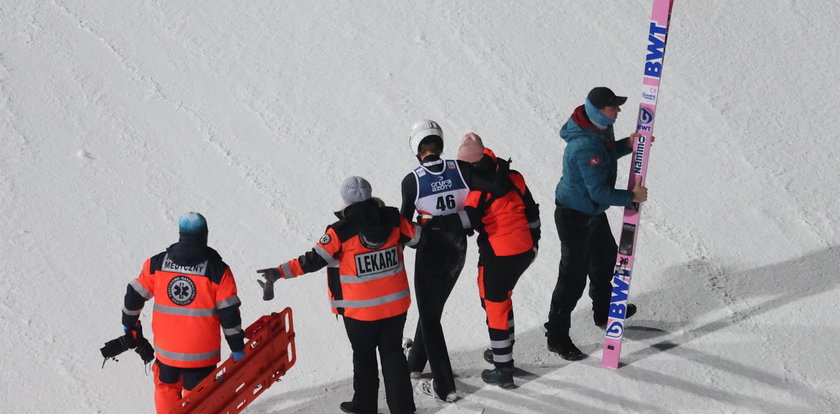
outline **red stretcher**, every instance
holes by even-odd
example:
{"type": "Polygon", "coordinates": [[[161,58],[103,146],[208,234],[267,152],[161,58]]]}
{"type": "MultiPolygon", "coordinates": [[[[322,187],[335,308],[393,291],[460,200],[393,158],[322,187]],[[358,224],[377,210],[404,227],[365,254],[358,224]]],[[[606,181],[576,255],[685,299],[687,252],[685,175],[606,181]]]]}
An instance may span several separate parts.
{"type": "Polygon", "coordinates": [[[281,312],[263,316],[245,330],[245,336],[248,340],[244,349],[245,357],[236,363],[230,357],[180,401],[170,412],[171,414],[204,413],[234,414],[239,413],[275,382],[279,380],[294,365],[296,358],[292,312],[291,308],[287,307],[281,312]]]}

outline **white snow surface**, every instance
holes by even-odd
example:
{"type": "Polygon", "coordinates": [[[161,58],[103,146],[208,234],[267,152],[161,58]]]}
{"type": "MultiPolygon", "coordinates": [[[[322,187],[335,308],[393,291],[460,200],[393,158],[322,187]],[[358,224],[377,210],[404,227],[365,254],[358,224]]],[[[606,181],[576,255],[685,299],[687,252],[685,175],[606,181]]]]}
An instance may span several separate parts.
{"type": "MultiPolygon", "coordinates": [[[[1,410],[5,413],[152,413],[153,379],[133,353],[102,365],[99,347],[121,333],[120,316],[126,284],[139,273],[143,261],[177,240],[177,216],[194,209],[208,217],[210,241],[237,275],[244,324],[288,306],[294,310],[298,359],[295,366],[246,410],[250,413],[331,413],[352,396],[351,350],[342,325],[328,310],[323,271],[277,284],[277,299],[263,303],[255,269],[278,265],[310,249],[340,206],[339,183],[350,174],[369,178],[375,195],[398,206],[401,180],[417,163],[407,144],[408,128],[417,119],[432,118],[444,128],[447,156],[454,157],[461,135],[473,131],[524,175],[541,208],[543,235],[540,255],[515,288],[516,365],[524,371],[514,391],[485,385],[480,379],[487,334],[475,284],[477,253],[472,239],[466,267],[448,303],[443,321],[461,400],[446,406],[415,392],[418,412],[522,413],[655,412],[761,413],[840,412],[840,361],[834,353],[840,334],[840,277],[838,132],[834,125],[840,94],[838,78],[840,5],[834,0],[675,1],[647,181],[651,196],[643,211],[631,297],[641,310],[628,323],[620,370],[599,367],[603,332],[592,325],[589,299],[584,295],[573,315],[572,336],[590,358],[571,364],[546,351],[543,329],[560,256],[553,218],[553,190],[560,175],[564,145],[557,132],[591,87],[604,85],[629,98],[615,128],[622,137],[633,131],[640,94],[651,1],[604,1],[246,1],[10,0],[0,4],[0,310],[1,410]]],[[[622,209],[613,207],[608,213],[616,236],[622,209]]],[[[414,304],[404,333],[410,337],[417,322],[414,304]]],[[[619,184],[625,184],[630,162],[620,161],[619,184]]],[[[150,305],[141,316],[149,328],[150,305]]],[[[381,388],[380,412],[388,412],[381,388]]],[[[407,251],[408,268],[413,270],[413,252],[407,251]]]]}

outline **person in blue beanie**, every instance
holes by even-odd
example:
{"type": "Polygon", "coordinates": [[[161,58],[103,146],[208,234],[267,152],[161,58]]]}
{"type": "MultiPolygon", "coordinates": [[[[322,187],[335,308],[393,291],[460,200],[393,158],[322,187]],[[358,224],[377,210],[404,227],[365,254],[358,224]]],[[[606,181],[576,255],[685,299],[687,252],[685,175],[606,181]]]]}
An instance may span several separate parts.
{"type": "Polygon", "coordinates": [[[221,330],[229,347],[234,361],[245,359],[244,332],[241,327],[240,302],[233,273],[217,251],[207,245],[208,227],[204,216],[195,212],[189,212],[179,217],[179,241],[145,261],[140,275],[128,284],[121,316],[124,334],[136,337],[141,334],[140,315],[147,301],[153,299],[152,327],[156,360],[152,368],[155,387],[154,398],[157,413],[169,413],[179,400],[213,372],[221,358],[221,330]]]}
{"type": "MultiPolygon", "coordinates": [[[[562,175],[555,192],[555,223],[561,243],[561,257],[556,285],[552,295],[548,321],[545,325],[548,349],[567,360],[579,360],[587,357],[574,344],[570,337],[571,314],[583,292],[589,276],[589,295],[592,300],[593,319],[596,326],[606,327],[611,294],[611,280],[617,248],[605,211],[611,206],[627,206],[647,200],[647,187],[636,186],[631,190],[616,189],[617,159],[630,153],[637,131],[626,138],[616,141],[613,126],[627,98],[616,94],[607,87],[595,87],[589,93],[584,104],[576,108],[566,123],[561,127],[560,136],[566,143],[563,159],[562,175]]],[[[626,318],[636,313],[636,305],[629,304],[626,318]]]]}

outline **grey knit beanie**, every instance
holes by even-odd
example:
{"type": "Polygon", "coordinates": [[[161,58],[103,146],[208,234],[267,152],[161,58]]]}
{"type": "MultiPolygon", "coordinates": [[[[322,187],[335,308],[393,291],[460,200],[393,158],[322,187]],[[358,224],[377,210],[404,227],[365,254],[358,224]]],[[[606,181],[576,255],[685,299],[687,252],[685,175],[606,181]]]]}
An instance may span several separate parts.
{"type": "Polygon", "coordinates": [[[352,176],[346,179],[345,179],[341,186],[340,193],[343,200],[346,205],[349,205],[365,201],[371,198],[372,189],[370,183],[364,178],[357,176],[352,176]]]}

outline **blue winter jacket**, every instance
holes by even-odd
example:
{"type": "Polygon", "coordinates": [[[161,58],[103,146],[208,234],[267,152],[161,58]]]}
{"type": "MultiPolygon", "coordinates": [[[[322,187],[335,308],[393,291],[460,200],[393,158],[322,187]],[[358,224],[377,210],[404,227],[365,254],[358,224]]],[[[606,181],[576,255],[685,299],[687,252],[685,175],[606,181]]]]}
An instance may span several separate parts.
{"type": "Polygon", "coordinates": [[[591,215],[597,215],[605,212],[609,206],[627,206],[631,204],[634,196],[632,192],[615,188],[617,172],[617,159],[632,152],[627,145],[627,137],[616,142],[612,126],[603,131],[594,126],[585,114],[584,106],[579,106],[560,131],[560,136],[567,144],[563,157],[563,167],[562,176],[556,187],[555,198],[557,204],[591,215]]]}

